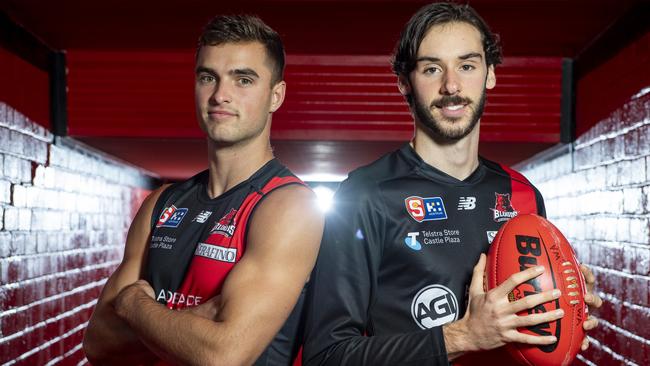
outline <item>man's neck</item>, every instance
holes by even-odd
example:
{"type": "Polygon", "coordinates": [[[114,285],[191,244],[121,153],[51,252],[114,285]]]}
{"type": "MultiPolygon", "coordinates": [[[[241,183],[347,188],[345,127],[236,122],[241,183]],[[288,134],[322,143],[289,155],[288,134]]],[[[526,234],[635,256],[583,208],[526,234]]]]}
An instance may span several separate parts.
{"type": "Polygon", "coordinates": [[[273,158],[273,154],[268,139],[258,135],[255,139],[232,146],[218,146],[212,141],[208,139],[209,174],[208,193],[209,197],[213,198],[217,197],[250,177],[265,164],[273,158]]]}
{"type": "Polygon", "coordinates": [[[478,154],[479,130],[478,124],[471,133],[462,139],[454,142],[446,142],[442,143],[437,141],[424,131],[416,127],[415,135],[411,144],[416,152],[426,163],[447,174],[459,180],[463,180],[470,176],[476,169],[479,165],[478,154]]]}

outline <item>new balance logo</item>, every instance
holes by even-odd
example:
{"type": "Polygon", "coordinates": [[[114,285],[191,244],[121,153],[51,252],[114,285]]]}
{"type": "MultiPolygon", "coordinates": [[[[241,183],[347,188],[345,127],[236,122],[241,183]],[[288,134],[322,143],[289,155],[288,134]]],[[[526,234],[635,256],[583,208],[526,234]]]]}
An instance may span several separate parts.
{"type": "Polygon", "coordinates": [[[211,211],[207,211],[203,210],[192,220],[192,222],[205,223],[209,217],[212,213],[211,211]]]}
{"type": "Polygon", "coordinates": [[[458,206],[458,210],[471,210],[475,209],[476,205],[476,197],[469,196],[467,197],[460,197],[459,199],[458,206]]]}

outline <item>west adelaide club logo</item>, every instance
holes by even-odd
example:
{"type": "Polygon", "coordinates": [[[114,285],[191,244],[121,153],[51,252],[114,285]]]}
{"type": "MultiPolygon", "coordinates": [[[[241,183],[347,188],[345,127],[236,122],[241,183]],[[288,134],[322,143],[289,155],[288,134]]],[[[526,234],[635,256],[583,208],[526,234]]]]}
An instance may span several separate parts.
{"type": "Polygon", "coordinates": [[[215,223],[214,227],[210,230],[210,234],[218,234],[222,235],[226,237],[231,237],[234,233],[236,226],[236,219],[237,209],[231,209],[230,211],[215,223]]]}
{"type": "Polygon", "coordinates": [[[492,209],[493,213],[493,218],[495,222],[500,222],[507,221],[512,218],[518,215],[518,211],[514,209],[511,202],[511,198],[510,194],[505,194],[495,193],[496,199],[495,203],[495,207],[492,209]]]}

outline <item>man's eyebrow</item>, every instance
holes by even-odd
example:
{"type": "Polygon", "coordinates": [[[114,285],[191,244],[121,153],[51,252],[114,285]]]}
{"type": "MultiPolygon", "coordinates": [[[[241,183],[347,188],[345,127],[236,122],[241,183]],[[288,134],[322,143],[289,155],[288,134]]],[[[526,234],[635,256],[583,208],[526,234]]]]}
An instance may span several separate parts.
{"type": "Polygon", "coordinates": [[[416,59],[416,63],[424,61],[433,62],[437,62],[442,61],[438,58],[429,56],[421,56],[423,57],[419,57],[416,59]]]}
{"type": "Polygon", "coordinates": [[[198,66],[195,70],[196,75],[197,74],[202,73],[207,73],[212,75],[216,75],[216,73],[213,69],[206,67],[202,66],[198,66]]]}
{"type": "Polygon", "coordinates": [[[256,78],[259,78],[259,75],[253,69],[249,68],[245,68],[241,69],[234,69],[230,71],[229,72],[230,75],[244,76],[248,76],[256,78]]]}
{"type": "Polygon", "coordinates": [[[472,58],[478,58],[482,60],[483,58],[483,56],[479,53],[473,52],[463,55],[459,56],[458,58],[462,60],[466,60],[472,58]]]}
{"type": "MultiPolygon", "coordinates": [[[[255,78],[259,78],[257,72],[250,68],[243,68],[239,69],[234,69],[229,71],[229,75],[242,76],[249,76],[255,78]]],[[[198,66],[195,71],[196,74],[207,73],[216,76],[218,72],[208,67],[202,66],[198,66]]]]}
{"type": "MultiPolygon", "coordinates": [[[[479,53],[473,52],[458,56],[458,59],[463,60],[467,60],[472,58],[476,58],[483,59],[483,56],[479,53]]],[[[429,62],[437,62],[441,61],[441,59],[436,57],[428,56],[423,56],[416,59],[416,63],[424,61],[429,62]]]]}

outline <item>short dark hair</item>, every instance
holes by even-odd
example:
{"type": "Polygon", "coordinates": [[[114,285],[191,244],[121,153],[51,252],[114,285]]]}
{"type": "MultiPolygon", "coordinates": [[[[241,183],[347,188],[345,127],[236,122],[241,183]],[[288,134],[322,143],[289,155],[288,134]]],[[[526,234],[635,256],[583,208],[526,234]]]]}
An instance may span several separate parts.
{"type": "Polygon", "coordinates": [[[468,5],[463,5],[452,3],[434,3],[422,7],[407,23],[401,34],[393,54],[392,65],[393,70],[396,75],[407,75],[415,68],[418,49],[427,32],[433,26],[453,22],[464,22],[473,26],[480,32],[487,66],[501,64],[501,49],[498,36],[492,33],[485,21],[481,18],[475,10],[468,5]]]}
{"type": "Polygon", "coordinates": [[[227,43],[260,42],[265,47],[267,55],[272,64],[272,86],[283,79],[283,75],[285,63],[285,55],[283,43],[278,33],[256,16],[248,15],[218,15],[206,24],[198,41],[197,52],[197,57],[201,48],[205,46],[217,46],[227,43]]]}

